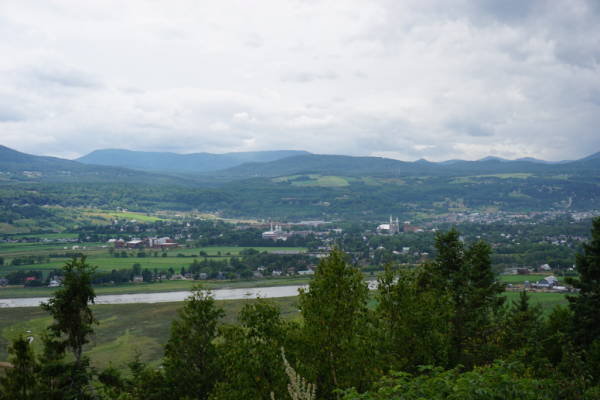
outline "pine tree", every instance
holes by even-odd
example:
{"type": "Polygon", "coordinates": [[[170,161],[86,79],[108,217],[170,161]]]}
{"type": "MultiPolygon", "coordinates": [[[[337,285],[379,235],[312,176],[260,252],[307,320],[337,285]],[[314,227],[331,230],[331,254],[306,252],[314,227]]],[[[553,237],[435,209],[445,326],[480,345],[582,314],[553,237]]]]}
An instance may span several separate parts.
{"type": "Polygon", "coordinates": [[[594,341],[600,337],[600,217],[593,220],[591,232],[592,239],[589,244],[583,243],[584,254],[577,254],[575,264],[579,278],[566,277],[565,282],[580,290],[579,294],[572,296],[566,296],[569,303],[569,307],[573,313],[571,333],[575,343],[585,349],[589,349],[594,341]]]}

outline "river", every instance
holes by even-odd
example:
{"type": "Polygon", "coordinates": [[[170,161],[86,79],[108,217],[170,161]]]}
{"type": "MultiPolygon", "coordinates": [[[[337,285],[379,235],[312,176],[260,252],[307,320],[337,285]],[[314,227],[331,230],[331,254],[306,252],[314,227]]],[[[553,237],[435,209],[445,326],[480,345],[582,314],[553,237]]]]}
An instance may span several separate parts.
{"type": "MultiPolygon", "coordinates": [[[[296,285],[294,286],[262,287],[233,289],[217,289],[213,290],[214,295],[216,300],[240,299],[262,297],[272,298],[285,297],[293,297],[298,295],[298,290],[303,285],[296,285]]],[[[189,291],[179,291],[175,292],[144,293],[134,294],[108,295],[101,295],[96,297],[95,304],[119,304],[142,303],[181,302],[189,295],[189,291]]],[[[33,307],[38,307],[42,301],[47,301],[49,297],[38,297],[36,298],[26,298],[0,299],[0,308],[33,307]]],[[[371,290],[375,289],[376,282],[372,281],[368,285],[371,290]]]]}
{"type": "MultiPolygon", "coordinates": [[[[189,291],[179,291],[175,292],[144,293],[134,294],[108,295],[98,295],[94,304],[118,304],[141,303],[178,302],[184,301],[189,294],[189,291]]],[[[296,286],[265,287],[232,289],[219,289],[213,290],[216,300],[238,299],[262,297],[274,298],[281,297],[292,297],[298,295],[298,289],[303,286],[296,286]]],[[[0,299],[0,308],[25,307],[38,307],[42,301],[47,301],[48,297],[38,297],[36,298],[28,298],[0,299]]]]}

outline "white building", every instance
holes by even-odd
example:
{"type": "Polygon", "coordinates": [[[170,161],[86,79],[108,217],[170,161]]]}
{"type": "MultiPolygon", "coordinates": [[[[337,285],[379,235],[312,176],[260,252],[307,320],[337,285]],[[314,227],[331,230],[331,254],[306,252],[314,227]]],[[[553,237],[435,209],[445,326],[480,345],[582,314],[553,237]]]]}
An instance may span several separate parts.
{"type": "Polygon", "coordinates": [[[270,230],[263,233],[262,236],[263,239],[282,240],[288,240],[286,239],[292,235],[282,230],[280,224],[276,224],[274,228],[271,222],[270,230]]]}

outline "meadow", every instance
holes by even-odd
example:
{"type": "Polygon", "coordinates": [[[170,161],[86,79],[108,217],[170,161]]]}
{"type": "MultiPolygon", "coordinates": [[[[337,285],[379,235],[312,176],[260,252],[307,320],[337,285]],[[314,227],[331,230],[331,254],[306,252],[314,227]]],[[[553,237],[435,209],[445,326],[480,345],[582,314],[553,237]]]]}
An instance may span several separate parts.
{"type": "MultiPolygon", "coordinates": [[[[99,324],[95,329],[94,343],[85,346],[84,353],[90,356],[92,365],[102,368],[112,365],[122,367],[125,362],[132,361],[136,351],[142,352],[141,360],[153,366],[158,366],[163,355],[162,345],[168,340],[172,321],[177,317],[177,311],[184,303],[134,304],[106,305],[92,306],[93,313],[99,324]]],[[[51,318],[39,308],[13,308],[2,310],[2,317],[0,321],[0,361],[7,361],[8,357],[5,347],[11,339],[21,334],[33,337],[32,347],[37,351],[41,350],[40,336],[51,322],[51,318]]],[[[227,300],[216,302],[226,310],[223,322],[235,322],[237,314],[244,304],[244,300],[227,300]]],[[[294,305],[296,297],[272,299],[281,307],[282,315],[287,318],[299,319],[299,312],[294,305]]]]}
{"type": "MultiPolygon", "coordinates": [[[[163,258],[160,250],[155,258],[155,250],[149,249],[146,257],[136,257],[136,251],[127,250],[128,257],[115,257],[110,255],[105,243],[85,243],[79,245],[80,249],[74,250],[87,254],[89,264],[98,266],[98,271],[111,271],[115,269],[131,268],[133,264],[140,263],[143,269],[147,268],[153,271],[155,268],[159,270],[173,268],[178,273],[182,267],[186,268],[196,259],[201,262],[206,256],[200,256],[200,251],[204,251],[211,259],[219,260],[228,259],[234,256],[238,257],[242,247],[224,246],[218,246],[195,248],[176,249],[166,252],[167,256],[163,258]],[[182,254],[187,257],[177,257],[177,254],[182,254]]],[[[72,245],[31,243],[1,243],[0,248],[0,256],[4,257],[5,264],[9,264],[12,258],[27,256],[46,256],[50,253],[63,253],[72,251],[72,245]]],[[[49,271],[62,268],[67,258],[52,258],[48,263],[14,266],[8,265],[0,266],[0,275],[4,276],[13,271],[22,270],[36,270],[49,271]]],[[[256,249],[261,252],[282,251],[308,251],[303,247],[257,247],[256,249]]]]}
{"type": "MultiPolygon", "coordinates": [[[[124,363],[132,360],[136,350],[141,351],[141,360],[153,366],[159,366],[163,353],[162,345],[169,339],[171,323],[177,316],[177,311],[184,303],[137,304],[101,305],[92,306],[93,314],[100,323],[95,329],[95,344],[86,345],[86,353],[91,357],[93,365],[103,368],[111,365],[122,367],[124,363]]],[[[40,335],[51,322],[51,318],[39,308],[3,308],[0,322],[0,361],[6,361],[8,357],[5,347],[12,339],[21,333],[34,338],[32,345],[38,352],[41,348],[40,335]]],[[[564,294],[548,293],[531,293],[532,304],[541,303],[544,317],[558,304],[565,306],[567,302],[564,294]]],[[[296,297],[271,299],[281,308],[282,315],[286,318],[299,319],[302,318],[296,306],[296,297]]],[[[226,300],[216,302],[226,310],[223,322],[235,322],[237,314],[246,300],[226,300]]],[[[509,292],[505,294],[509,302],[518,300],[519,292],[509,292]]],[[[377,303],[374,299],[369,304],[374,308],[377,303]]]]}

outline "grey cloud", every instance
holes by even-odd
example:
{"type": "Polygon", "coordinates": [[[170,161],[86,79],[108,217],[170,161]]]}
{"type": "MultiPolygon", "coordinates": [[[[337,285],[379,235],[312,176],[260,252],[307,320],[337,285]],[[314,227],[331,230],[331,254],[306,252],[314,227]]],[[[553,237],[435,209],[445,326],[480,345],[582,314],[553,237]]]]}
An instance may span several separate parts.
{"type": "Polygon", "coordinates": [[[263,39],[258,35],[254,33],[252,33],[247,36],[244,42],[246,46],[258,48],[262,46],[263,44],[263,39]]]}
{"type": "Polygon", "coordinates": [[[37,0],[15,3],[2,14],[12,34],[1,39],[0,82],[0,120],[4,121],[0,135],[4,144],[31,151],[39,150],[57,155],[81,154],[102,146],[182,152],[258,150],[295,147],[315,152],[360,155],[380,154],[408,160],[424,157],[440,160],[454,158],[477,159],[496,151],[497,156],[515,155],[552,159],[579,158],[599,149],[600,103],[599,2],[574,0],[556,1],[379,0],[368,2],[358,0],[260,3],[235,0],[231,3],[198,1],[192,8],[177,0],[170,5],[132,0],[126,4],[138,13],[99,16],[92,1],[81,7],[91,12],[73,14],[68,1],[59,12],[37,0]],[[217,135],[207,128],[219,121],[229,125],[217,135]],[[252,122],[233,119],[234,114],[246,111],[252,122]]]}
{"type": "Polygon", "coordinates": [[[38,67],[32,67],[25,69],[22,73],[22,77],[30,81],[36,81],[43,85],[55,85],[70,88],[101,89],[104,85],[101,78],[97,75],[86,73],[80,70],[73,68],[56,65],[42,65],[38,67]]]}
{"type": "Polygon", "coordinates": [[[481,123],[472,119],[466,118],[468,119],[454,119],[450,121],[446,124],[446,128],[447,128],[453,131],[473,137],[488,137],[493,136],[495,132],[494,128],[481,123]]]}

